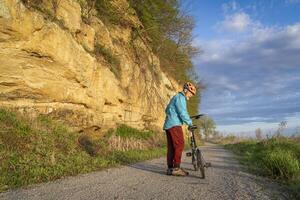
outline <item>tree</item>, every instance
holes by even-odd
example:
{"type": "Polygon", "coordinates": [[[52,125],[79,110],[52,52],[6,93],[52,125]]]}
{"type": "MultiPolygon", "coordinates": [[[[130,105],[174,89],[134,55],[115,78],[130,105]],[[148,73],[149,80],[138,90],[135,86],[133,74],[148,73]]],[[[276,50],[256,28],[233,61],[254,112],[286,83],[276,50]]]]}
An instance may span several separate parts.
{"type": "Polygon", "coordinates": [[[261,140],[262,138],[262,132],[260,128],[257,128],[255,131],[256,138],[257,140],[261,140]]]}
{"type": "Polygon", "coordinates": [[[282,121],[278,124],[278,128],[276,132],[276,136],[279,137],[281,134],[282,136],[282,134],[284,130],[287,126],[287,121],[282,121]]]}
{"type": "Polygon", "coordinates": [[[205,136],[205,138],[207,138],[215,132],[216,126],[216,125],[212,118],[206,116],[204,117],[199,119],[197,123],[202,130],[205,136]]]}
{"type": "Polygon", "coordinates": [[[54,16],[56,16],[58,8],[59,8],[60,2],[62,0],[52,0],[50,1],[51,3],[54,14],[54,16]]]}

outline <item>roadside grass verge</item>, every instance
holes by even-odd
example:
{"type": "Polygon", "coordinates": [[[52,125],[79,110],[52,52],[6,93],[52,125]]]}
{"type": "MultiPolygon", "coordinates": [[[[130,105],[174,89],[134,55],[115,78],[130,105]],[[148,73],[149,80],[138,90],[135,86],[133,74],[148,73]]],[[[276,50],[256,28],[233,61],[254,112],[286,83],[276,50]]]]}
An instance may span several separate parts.
{"type": "Polygon", "coordinates": [[[109,130],[102,138],[94,139],[88,135],[69,131],[68,128],[61,123],[45,116],[40,116],[33,119],[15,113],[5,109],[0,109],[0,192],[11,189],[29,185],[35,183],[45,182],[68,176],[80,174],[117,166],[124,164],[129,164],[166,155],[166,146],[163,140],[164,138],[162,133],[148,132],[143,136],[137,135],[146,133],[144,132],[122,125],[116,130],[109,130]],[[120,137],[120,144],[126,140],[133,142],[139,141],[142,144],[148,144],[139,149],[134,148],[124,148],[119,149],[109,143],[112,137],[120,137]]]}
{"type": "Polygon", "coordinates": [[[296,199],[300,199],[300,143],[294,140],[288,138],[282,137],[275,137],[270,139],[259,142],[254,140],[241,142],[234,144],[229,144],[225,145],[226,148],[231,150],[235,153],[241,156],[240,159],[241,163],[247,165],[251,171],[257,174],[269,177],[277,180],[287,186],[296,199]]]}

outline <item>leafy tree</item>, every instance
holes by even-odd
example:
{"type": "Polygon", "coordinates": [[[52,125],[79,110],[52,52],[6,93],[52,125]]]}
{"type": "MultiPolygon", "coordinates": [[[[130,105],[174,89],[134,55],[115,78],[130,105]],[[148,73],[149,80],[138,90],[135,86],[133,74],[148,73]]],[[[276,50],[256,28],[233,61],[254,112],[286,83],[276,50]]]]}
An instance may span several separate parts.
{"type": "Polygon", "coordinates": [[[153,51],[159,56],[163,69],[178,80],[188,79],[188,70],[192,69],[191,57],[198,53],[198,49],[192,46],[192,31],[194,27],[194,21],[192,17],[181,12],[179,8],[179,0],[130,0],[131,6],[135,9],[138,16],[144,26],[143,33],[147,35],[153,51]]]}
{"type": "Polygon", "coordinates": [[[214,134],[216,127],[216,125],[213,119],[209,117],[205,116],[205,117],[199,119],[197,123],[202,130],[206,138],[207,138],[211,135],[214,134]]]}

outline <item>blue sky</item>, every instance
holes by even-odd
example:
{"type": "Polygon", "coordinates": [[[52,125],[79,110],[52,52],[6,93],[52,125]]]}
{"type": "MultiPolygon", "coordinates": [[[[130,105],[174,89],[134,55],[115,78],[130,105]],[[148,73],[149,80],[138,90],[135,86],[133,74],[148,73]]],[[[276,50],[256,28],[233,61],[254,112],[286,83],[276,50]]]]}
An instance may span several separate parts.
{"type": "Polygon", "coordinates": [[[273,130],[277,128],[280,121],[287,121],[289,131],[300,130],[300,0],[245,0],[241,1],[201,0],[189,0],[181,7],[195,18],[196,26],[194,33],[194,45],[199,47],[203,52],[193,60],[197,72],[208,88],[202,94],[202,99],[200,111],[209,115],[216,121],[218,130],[224,132],[252,132],[259,127],[266,131],[273,130]]]}

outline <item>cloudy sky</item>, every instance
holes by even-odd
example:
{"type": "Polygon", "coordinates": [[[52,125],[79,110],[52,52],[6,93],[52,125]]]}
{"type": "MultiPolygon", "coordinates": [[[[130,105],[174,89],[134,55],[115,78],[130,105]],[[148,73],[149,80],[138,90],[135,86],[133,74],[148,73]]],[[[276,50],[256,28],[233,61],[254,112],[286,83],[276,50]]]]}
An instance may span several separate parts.
{"type": "Polygon", "coordinates": [[[194,59],[195,68],[208,88],[202,94],[201,112],[209,114],[216,121],[218,130],[227,132],[246,132],[253,131],[259,127],[265,130],[276,129],[280,121],[286,120],[290,131],[300,130],[300,0],[243,0],[238,1],[204,0],[190,1],[186,9],[195,17],[196,23],[194,43],[204,52],[194,59]]]}

